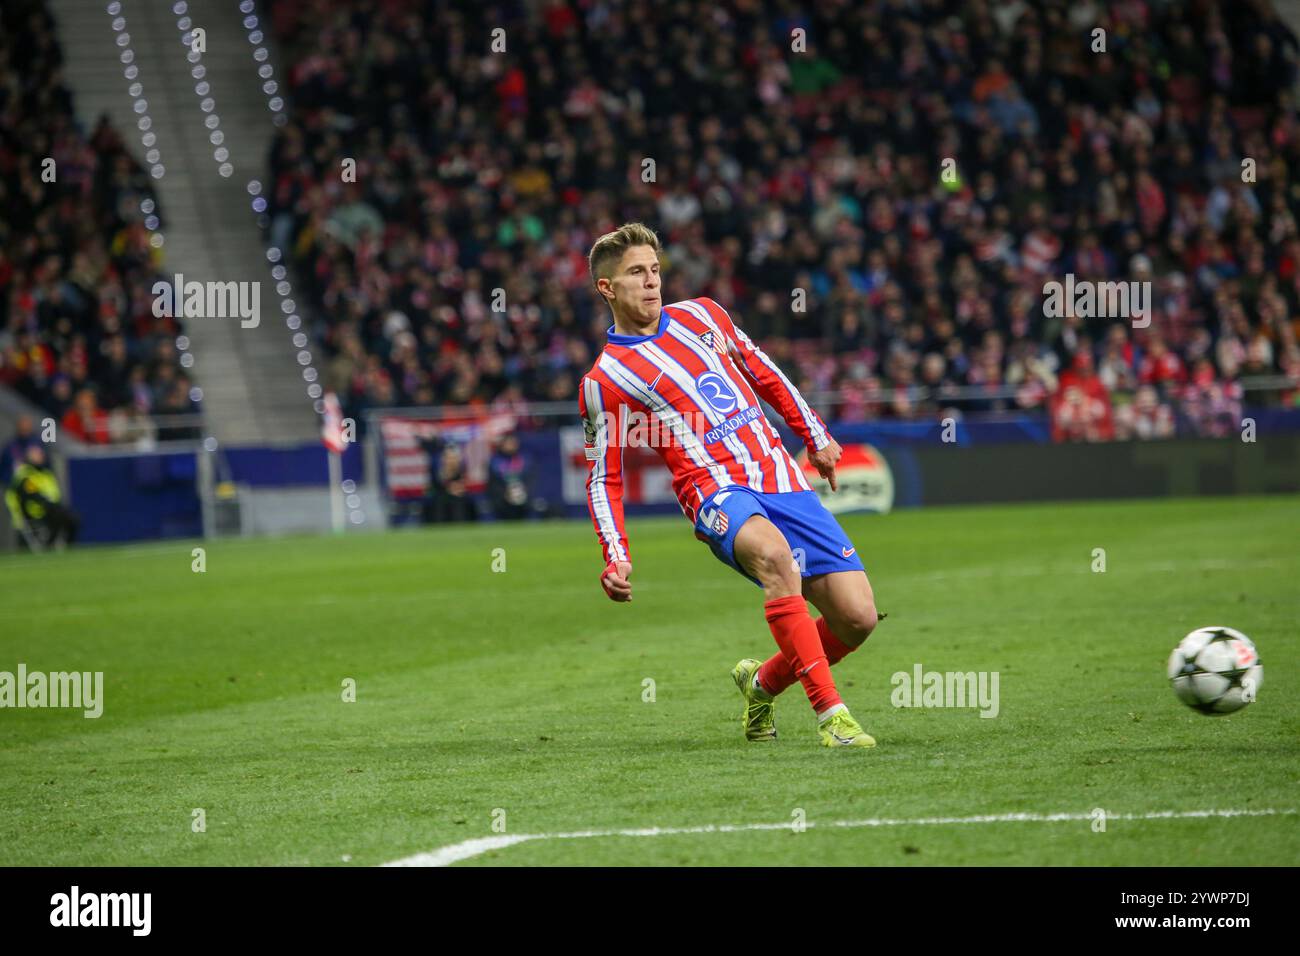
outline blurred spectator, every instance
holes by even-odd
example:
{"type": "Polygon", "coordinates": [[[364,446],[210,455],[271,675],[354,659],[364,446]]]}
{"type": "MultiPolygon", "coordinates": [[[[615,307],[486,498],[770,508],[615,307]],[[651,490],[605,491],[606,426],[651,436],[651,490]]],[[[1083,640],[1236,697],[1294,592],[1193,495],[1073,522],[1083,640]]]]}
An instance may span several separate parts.
{"type": "Polygon", "coordinates": [[[453,443],[447,443],[439,448],[432,457],[429,495],[425,515],[425,522],[458,522],[475,521],[478,517],[477,504],[468,491],[467,478],[463,454],[459,446],[453,443]]]}
{"type": "Polygon", "coordinates": [[[1240,434],[1243,413],[1242,400],[1243,391],[1239,382],[1224,383],[1216,380],[1211,362],[1207,357],[1198,361],[1190,381],[1183,392],[1183,412],[1189,420],[1195,433],[1208,437],[1226,437],[1240,434]]]}
{"type": "Polygon", "coordinates": [[[1133,401],[1117,408],[1114,415],[1115,437],[1119,439],[1136,439],[1145,440],[1171,438],[1175,432],[1175,422],[1172,408],[1160,400],[1155,388],[1150,385],[1144,385],[1139,388],[1133,401]]]}
{"type": "Polygon", "coordinates": [[[90,388],[84,388],[76,393],[73,405],[64,415],[60,427],[78,441],[94,444],[107,444],[111,440],[108,415],[99,407],[94,390],[90,388]]]}
{"type": "Polygon", "coordinates": [[[1138,379],[1141,384],[1155,386],[1164,394],[1172,394],[1185,380],[1185,370],[1181,359],[1169,350],[1164,340],[1158,333],[1148,338],[1146,354],[1139,367],[1138,379]]]}
{"type": "Polygon", "coordinates": [[[1060,376],[1057,393],[1052,397],[1052,441],[1107,441],[1116,438],[1110,396],[1095,372],[1090,352],[1082,351],[1076,354],[1072,367],[1060,376]]]}
{"type": "Polygon", "coordinates": [[[529,509],[529,499],[528,482],[531,477],[531,468],[526,458],[520,450],[518,437],[513,433],[507,433],[498,440],[497,447],[489,461],[488,490],[489,500],[494,516],[504,520],[517,520],[527,516],[529,509]]]}
{"type": "MultiPolygon", "coordinates": [[[[190,397],[192,384],[186,375],[173,375],[170,371],[161,381],[166,384],[166,390],[160,394],[152,412],[163,417],[157,431],[158,440],[197,440],[201,435],[201,430],[197,423],[183,419],[179,421],[174,416],[189,416],[198,411],[197,406],[190,397]]],[[[127,434],[137,435],[145,426],[139,424],[127,434]]]]}
{"type": "Polygon", "coordinates": [[[517,520],[533,516],[546,516],[552,512],[551,503],[532,494],[534,470],[529,458],[521,449],[518,435],[512,431],[500,436],[488,466],[488,495],[492,513],[500,520],[517,520]]]}
{"type": "Polygon", "coordinates": [[[1098,375],[1107,391],[1111,393],[1132,393],[1137,387],[1137,376],[1134,370],[1134,348],[1128,336],[1128,329],[1122,324],[1116,323],[1108,330],[1102,349],[1102,353],[1098,366],[1098,375]]]}
{"type": "Polygon", "coordinates": [[[0,483],[6,487],[18,465],[27,460],[27,450],[42,443],[36,430],[34,421],[29,415],[19,415],[15,423],[15,434],[0,452],[0,483]]]}
{"type": "Polygon", "coordinates": [[[35,443],[27,449],[25,458],[16,468],[6,487],[5,501],[20,539],[30,550],[38,551],[50,546],[60,549],[75,541],[79,526],[79,517],[63,503],[58,479],[47,465],[44,446],[35,443]]]}

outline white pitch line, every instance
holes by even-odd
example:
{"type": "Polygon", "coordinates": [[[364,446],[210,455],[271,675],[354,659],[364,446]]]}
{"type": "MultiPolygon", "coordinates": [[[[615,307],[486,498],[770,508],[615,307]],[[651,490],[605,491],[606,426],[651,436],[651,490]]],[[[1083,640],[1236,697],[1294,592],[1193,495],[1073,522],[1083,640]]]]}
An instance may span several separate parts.
{"type": "MultiPolygon", "coordinates": [[[[792,822],[730,825],[706,825],[687,827],[660,827],[491,836],[471,839],[382,864],[388,867],[444,867],[491,851],[530,841],[611,837],[647,837],[671,835],[783,830],[792,828],[792,822]]],[[[809,829],[817,826],[847,828],[1035,822],[1081,822],[1094,820],[1093,813],[1050,813],[1015,812],[1011,813],[960,817],[928,817],[908,819],[874,818],[805,824],[809,829]]],[[[1223,809],[1187,811],[1164,811],[1118,814],[1106,812],[1106,820],[1130,821],[1219,817],[1249,817],[1297,814],[1295,809],[1223,809]]]]}

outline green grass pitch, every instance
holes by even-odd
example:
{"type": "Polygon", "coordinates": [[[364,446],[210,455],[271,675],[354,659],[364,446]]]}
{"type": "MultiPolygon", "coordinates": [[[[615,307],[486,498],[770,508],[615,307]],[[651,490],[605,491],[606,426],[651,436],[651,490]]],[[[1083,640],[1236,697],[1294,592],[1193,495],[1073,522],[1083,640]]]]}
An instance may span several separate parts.
{"type": "Polygon", "coordinates": [[[511,834],[790,823],[801,809],[810,828],[538,840],[479,853],[460,865],[563,864],[1135,865],[1294,864],[1300,861],[1300,816],[1113,820],[1096,833],[1087,813],[1300,809],[1300,498],[1263,497],[915,510],[842,518],[890,618],[834,672],[846,701],[880,746],[859,753],[817,747],[813,716],[797,685],[778,701],[778,742],[746,744],[729,669],[742,656],[767,656],[774,647],[757,588],[715,560],[680,517],[630,520],[634,602],[610,603],[597,584],[600,555],[588,522],[474,526],[339,537],[208,542],[205,574],[191,571],[193,541],[0,558],[0,671],[103,670],[105,711],[97,721],[65,709],[0,709],[0,864],[75,865],[373,865],[493,834],[494,818],[511,834]],[[1184,632],[1208,624],[1234,625],[1256,639],[1266,674],[1258,702],[1232,717],[1205,718],[1177,702],[1163,674],[1167,655],[1184,632]],[[998,671],[1001,712],[991,720],[970,709],[893,708],[891,676],[920,664],[928,671],[998,671]],[[829,827],[835,821],[957,818],[1018,812],[1084,814],[1085,820],[829,827]],[[1106,572],[1093,572],[1095,548],[1105,549],[1106,572]],[[342,700],[347,678],[356,681],[356,702],[342,700]],[[504,549],[506,571],[492,571],[496,548],[504,549]],[[206,830],[194,832],[194,810],[203,809],[206,830]]]}

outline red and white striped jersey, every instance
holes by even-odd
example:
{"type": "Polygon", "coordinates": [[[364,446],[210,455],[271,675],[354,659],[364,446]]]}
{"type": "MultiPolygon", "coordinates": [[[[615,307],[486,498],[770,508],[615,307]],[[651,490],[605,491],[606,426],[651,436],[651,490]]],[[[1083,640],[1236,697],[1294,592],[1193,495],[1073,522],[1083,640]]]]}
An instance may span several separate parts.
{"type": "Polygon", "coordinates": [[[726,311],[710,298],[696,298],[664,306],[656,334],[624,336],[610,327],[602,354],[580,382],[579,398],[589,470],[586,486],[588,507],[607,562],[630,561],[623,509],[622,448],[639,444],[654,448],[671,471],[673,489],[685,515],[694,523],[698,506],[717,489],[735,484],[768,494],[812,489],[759,405],[760,397],[774,407],[810,449],[820,449],[831,441],[825,425],[775,363],[734,324],[726,311]]]}

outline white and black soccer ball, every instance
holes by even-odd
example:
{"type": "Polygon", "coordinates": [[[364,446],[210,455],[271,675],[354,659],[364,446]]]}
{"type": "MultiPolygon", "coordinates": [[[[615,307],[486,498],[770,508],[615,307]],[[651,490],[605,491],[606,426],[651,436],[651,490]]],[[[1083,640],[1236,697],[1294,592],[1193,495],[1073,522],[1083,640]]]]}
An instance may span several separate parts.
{"type": "Polygon", "coordinates": [[[1184,703],[1203,714],[1220,715],[1237,711],[1254,701],[1262,682],[1262,668],[1258,652],[1253,642],[1240,631],[1224,626],[1210,626],[1192,631],[1181,640],[1169,658],[1167,673],[1176,696],[1184,703]]]}

